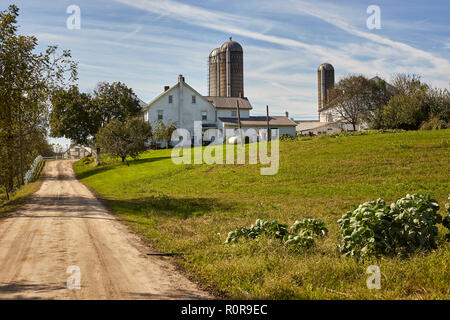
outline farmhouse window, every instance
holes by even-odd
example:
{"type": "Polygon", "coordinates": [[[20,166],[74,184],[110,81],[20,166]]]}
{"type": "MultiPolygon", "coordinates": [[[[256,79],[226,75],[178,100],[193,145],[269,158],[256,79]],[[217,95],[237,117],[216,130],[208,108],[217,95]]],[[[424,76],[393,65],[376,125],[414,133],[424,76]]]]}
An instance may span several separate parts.
{"type": "Polygon", "coordinates": [[[158,110],[158,120],[163,120],[163,110],[158,110]]]}
{"type": "Polygon", "coordinates": [[[195,104],[196,102],[196,97],[194,94],[192,97],[192,103],[195,104]]]}
{"type": "Polygon", "coordinates": [[[202,121],[206,121],[207,119],[207,112],[206,111],[202,111],[202,121]]]}
{"type": "Polygon", "coordinates": [[[168,100],[169,98],[169,103],[173,103],[173,96],[171,95],[169,95],[168,100]]]}

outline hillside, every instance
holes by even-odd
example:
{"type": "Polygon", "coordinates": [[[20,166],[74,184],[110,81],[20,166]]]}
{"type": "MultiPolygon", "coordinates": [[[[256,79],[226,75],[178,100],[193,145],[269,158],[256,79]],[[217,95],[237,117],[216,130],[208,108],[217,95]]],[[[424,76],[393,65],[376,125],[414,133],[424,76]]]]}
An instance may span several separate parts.
{"type": "Polygon", "coordinates": [[[184,254],[176,260],[195,278],[218,294],[230,298],[313,299],[379,299],[450,298],[450,289],[448,283],[448,268],[450,264],[450,245],[443,242],[441,229],[439,248],[431,253],[419,253],[407,258],[387,258],[359,263],[349,258],[341,258],[335,248],[339,240],[337,221],[346,211],[353,209],[363,202],[380,198],[391,202],[410,193],[429,193],[443,206],[450,192],[449,184],[450,130],[443,130],[342,137],[320,137],[303,141],[280,143],[280,170],[276,176],[260,176],[259,165],[174,165],[170,159],[171,150],[149,151],[139,161],[130,161],[130,168],[118,162],[96,168],[79,162],[73,165],[78,178],[105,199],[110,207],[127,224],[147,241],[163,252],[175,252],[184,254]],[[299,252],[288,249],[275,240],[263,239],[258,242],[244,241],[236,245],[224,245],[227,233],[239,226],[250,226],[258,217],[290,224],[307,216],[325,220],[330,233],[312,248],[299,252]],[[381,290],[368,290],[366,286],[366,267],[372,264],[379,265],[383,276],[381,290]]]}

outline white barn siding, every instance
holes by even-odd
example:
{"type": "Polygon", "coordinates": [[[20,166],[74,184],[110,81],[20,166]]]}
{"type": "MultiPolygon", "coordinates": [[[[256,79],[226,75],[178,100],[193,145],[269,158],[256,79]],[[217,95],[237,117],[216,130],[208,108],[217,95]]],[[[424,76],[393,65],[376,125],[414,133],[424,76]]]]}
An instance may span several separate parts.
{"type": "Polygon", "coordinates": [[[215,107],[183,82],[181,82],[176,86],[171,88],[149,106],[148,113],[148,121],[153,127],[157,124],[159,111],[164,115],[162,121],[166,124],[171,122],[175,122],[177,127],[188,129],[193,136],[194,121],[202,121],[202,112],[206,112],[207,120],[202,123],[215,124],[217,120],[215,107]],[[172,103],[169,103],[169,96],[172,96],[172,103]],[[192,102],[192,96],[195,96],[195,103],[192,102]]]}
{"type": "MultiPolygon", "coordinates": [[[[230,117],[237,118],[237,114],[235,115],[233,115],[233,111],[238,111],[235,109],[219,109],[221,110],[217,110],[217,112],[218,118],[223,117],[230,117]]],[[[249,110],[240,110],[240,117],[243,118],[247,118],[251,115],[250,114],[249,110]]]]}

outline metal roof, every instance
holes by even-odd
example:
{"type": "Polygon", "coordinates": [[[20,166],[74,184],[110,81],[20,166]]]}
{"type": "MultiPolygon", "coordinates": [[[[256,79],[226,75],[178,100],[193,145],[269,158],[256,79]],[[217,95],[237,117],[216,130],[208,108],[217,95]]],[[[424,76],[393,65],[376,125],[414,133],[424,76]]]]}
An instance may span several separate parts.
{"type": "Polygon", "coordinates": [[[218,55],[218,54],[220,50],[219,48],[216,48],[212,50],[209,56],[210,57],[212,57],[218,55]]]}
{"type": "Polygon", "coordinates": [[[250,103],[247,98],[231,97],[209,96],[207,96],[203,97],[213,104],[216,108],[223,109],[236,109],[237,107],[237,101],[239,101],[239,105],[240,109],[251,110],[252,108],[251,104],[250,103]]]}
{"type": "Polygon", "coordinates": [[[224,52],[228,49],[231,51],[236,51],[243,52],[242,46],[237,42],[231,40],[231,38],[230,37],[230,41],[226,42],[220,47],[220,51],[223,52],[224,52]]]}
{"type": "MultiPolygon", "coordinates": [[[[247,118],[241,118],[241,126],[266,126],[267,124],[266,116],[252,116],[247,118]]],[[[295,122],[287,117],[283,116],[269,116],[269,125],[274,126],[296,126],[295,122]]],[[[238,118],[219,117],[220,121],[226,124],[230,124],[237,125],[238,122],[238,118]]]]}
{"type": "Polygon", "coordinates": [[[319,70],[323,69],[332,71],[333,70],[334,72],[334,68],[331,64],[327,63],[325,63],[321,64],[318,68],[318,70],[319,70]]]}

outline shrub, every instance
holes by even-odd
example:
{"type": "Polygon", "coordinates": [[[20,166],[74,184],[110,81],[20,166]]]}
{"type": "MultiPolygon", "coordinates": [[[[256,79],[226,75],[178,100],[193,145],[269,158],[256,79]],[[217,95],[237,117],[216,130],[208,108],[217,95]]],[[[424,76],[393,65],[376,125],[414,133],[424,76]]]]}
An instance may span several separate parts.
{"type": "Polygon", "coordinates": [[[297,137],[292,135],[286,134],[282,134],[279,136],[279,140],[283,142],[290,142],[297,141],[297,137]]]}
{"type": "Polygon", "coordinates": [[[319,220],[315,219],[307,218],[308,219],[304,219],[301,221],[296,221],[290,229],[291,233],[298,234],[302,231],[304,231],[311,232],[313,236],[314,235],[320,236],[324,236],[328,233],[328,229],[325,227],[325,223],[319,220]]]}
{"type": "Polygon", "coordinates": [[[268,236],[282,240],[285,245],[293,245],[299,248],[302,247],[311,247],[314,243],[314,236],[322,236],[326,235],[328,231],[323,222],[315,219],[305,219],[301,221],[297,221],[288,229],[292,232],[288,231],[287,225],[278,223],[277,221],[269,221],[261,219],[257,219],[255,223],[248,228],[240,227],[229,233],[225,243],[234,243],[238,242],[240,238],[253,239],[257,239],[261,236],[268,236]]]}
{"type": "Polygon", "coordinates": [[[446,121],[442,120],[437,117],[432,117],[427,121],[423,122],[420,128],[422,130],[432,130],[447,129],[448,127],[448,125],[446,121]]]}
{"type": "Polygon", "coordinates": [[[281,224],[276,221],[269,221],[261,219],[257,219],[255,223],[248,228],[242,227],[237,228],[236,230],[229,233],[225,243],[236,242],[241,238],[257,239],[262,235],[266,235],[277,238],[281,238],[285,236],[288,232],[287,225],[281,224]]]}
{"type": "Polygon", "coordinates": [[[81,163],[82,161],[83,165],[87,165],[93,162],[94,160],[93,161],[92,157],[83,157],[81,160],[81,163]]]}
{"type": "Polygon", "coordinates": [[[428,195],[408,194],[405,198],[401,198],[389,206],[381,199],[361,204],[356,210],[348,212],[339,219],[338,223],[343,237],[341,242],[338,246],[340,252],[346,256],[351,256],[359,259],[371,256],[398,254],[412,252],[418,249],[430,250],[436,247],[435,239],[438,232],[436,224],[442,222],[442,217],[437,213],[439,206],[437,202],[428,195]]]}

